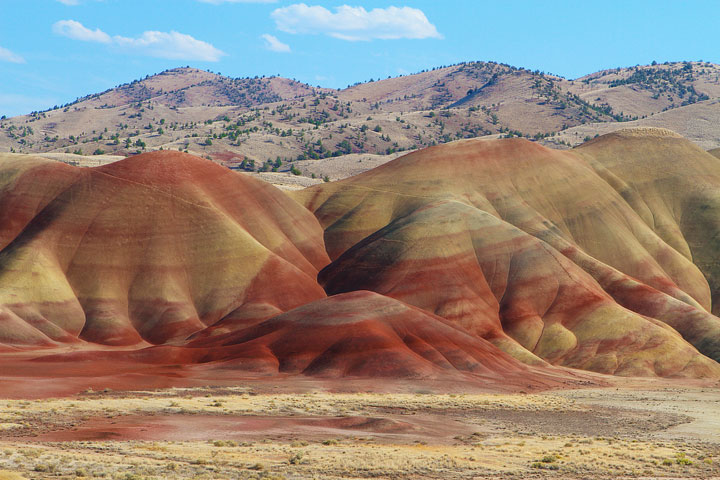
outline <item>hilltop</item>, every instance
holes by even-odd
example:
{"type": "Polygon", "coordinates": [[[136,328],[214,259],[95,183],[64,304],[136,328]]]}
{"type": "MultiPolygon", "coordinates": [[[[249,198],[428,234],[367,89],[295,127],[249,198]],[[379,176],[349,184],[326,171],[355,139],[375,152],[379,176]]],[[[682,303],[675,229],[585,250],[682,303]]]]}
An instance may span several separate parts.
{"type": "Polygon", "coordinates": [[[707,149],[718,147],[720,139],[712,127],[720,115],[720,66],[703,62],[679,62],[606,70],[573,80],[494,62],[468,62],[393,78],[369,81],[338,89],[314,87],[295,80],[277,77],[232,78],[188,67],[169,70],[41,112],[0,120],[0,151],[24,153],[54,153],[84,155],[127,155],[162,149],[185,151],[245,171],[277,171],[336,179],[370,168],[401,153],[460,139],[482,137],[525,137],[556,148],[575,146],[592,137],[627,126],[656,126],[674,129],[707,149]],[[688,128],[688,119],[705,119],[706,126],[688,128]],[[314,160],[335,159],[320,169],[314,160]]]}

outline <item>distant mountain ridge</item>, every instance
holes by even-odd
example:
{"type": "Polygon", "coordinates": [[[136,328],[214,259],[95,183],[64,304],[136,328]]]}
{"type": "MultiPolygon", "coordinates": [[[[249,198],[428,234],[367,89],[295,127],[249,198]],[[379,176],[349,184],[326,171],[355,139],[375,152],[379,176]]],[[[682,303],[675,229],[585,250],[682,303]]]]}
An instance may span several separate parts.
{"type": "Polygon", "coordinates": [[[339,90],[316,87],[283,77],[232,78],[188,67],[172,69],[79,99],[73,103],[41,112],[0,120],[0,151],[30,153],[52,152],[59,153],[127,155],[144,151],[164,149],[188,151],[233,167],[258,171],[287,171],[309,175],[309,169],[296,162],[355,154],[388,155],[460,139],[488,136],[521,136],[563,149],[633,122],[633,126],[655,126],[673,129],[708,149],[720,146],[720,135],[714,127],[720,120],[720,66],[705,62],[678,62],[605,70],[573,80],[493,62],[468,62],[393,78],[361,83],[339,90]],[[696,118],[706,123],[690,125],[688,118],[696,118]]]}

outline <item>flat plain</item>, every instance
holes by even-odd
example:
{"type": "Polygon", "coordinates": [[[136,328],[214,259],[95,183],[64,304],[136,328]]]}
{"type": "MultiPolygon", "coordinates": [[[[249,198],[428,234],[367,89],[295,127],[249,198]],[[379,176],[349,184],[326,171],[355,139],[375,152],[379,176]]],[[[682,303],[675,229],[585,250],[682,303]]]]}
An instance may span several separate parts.
{"type": "Polygon", "coordinates": [[[528,393],[440,393],[443,385],[419,382],[394,385],[393,392],[341,392],[335,387],[362,389],[362,382],[327,383],[323,389],[303,387],[302,381],[290,382],[282,392],[272,383],[252,382],[236,387],[173,388],[148,391],[87,391],[73,396],[38,400],[2,400],[0,406],[0,478],[224,479],[267,478],[447,478],[720,478],[720,395],[715,384],[707,382],[613,379],[613,386],[528,393]]]}

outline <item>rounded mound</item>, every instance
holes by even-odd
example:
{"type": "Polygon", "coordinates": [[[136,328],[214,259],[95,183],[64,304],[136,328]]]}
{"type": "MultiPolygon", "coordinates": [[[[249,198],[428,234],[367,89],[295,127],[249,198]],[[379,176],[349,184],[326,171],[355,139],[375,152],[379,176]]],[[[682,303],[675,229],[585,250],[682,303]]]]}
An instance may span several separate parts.
{"type": "Polygon", "coordinates": [[[2,231],[9,237],[0,256],[0,311],[8,319],[0,329],[0,344],[33,345],[82,340],[110,345],[179,342],[212,324],[259,321],[326,295],[315,280],[318,270],[328,262],[319,225],[313,216],[274,187],[202,159],[178,152],[160,151],[131,157],[113,164],[90,169],[73,168],[55,162],[34,164],[22,169],[10,162],[0,161],[0,201],[4,206],[2,231]]]}
{"type": "Polygon", "coordinates": [[[199,346],[228,347],[232,358],[252,358],[255,363],[261,360],[257,352],[266,352],[265,364],[271,369],[277,368],[278,372],[328,377],[360,376],[365,377],[434,378],[451,373],[463,372],[485,375],[498,375],[527,369],[522,365],[486,341],[472,336],[441,318],[393,299],[372,292],[356,291],[313,302],[244,330],[221,337],[211,338],[188,344],[190,347],[199,346]]]}
{"type": "Polygon", "coordinates": [[[251,326],[229,333],[211,335],[196,339],[183,346],[157,346],[130,352],[99,351],[48,356],[38,359],[44,362],[113,361],[160,365],[183,364],[207,364],[215,368],[263,376],[280,374],[332,378],[359,377],[365,378],[424,379],[452,379],[475,382],[485,379],[521,381],[530,386],[569,379],[568,374],[560,371],[544,374],[515,360],[485,340],[472,335],[444,319],[394,299],[366,291],[356,291],[315,301],[251,326]]]}
{"type": "Polygon", "coordinates": [[[536,364],[546,362],[611,374],[673,376],[719,376],[720,365],[703,355],[720,361],[720,319],[708,313],[712,301],[708,282],[683,241],[701,237],[693,225],[679,226],[676,214],[692,202],[681,199],[692,187],[672,188],[682,178],[720,185],[715,159],[683,139],[659,130],[650,142],[641,129],[625,137],[612,135],[599,138],[573,151],[554,151],[523,139],[458,141],[415,152],[351,179],[310,187],[299,195],[325,228],[325,242],[333,262],[320,273],[321,281],[330,295],[362,288],[379,292],[439,315],[488,340],[525,362],[536,364]],[[653,196],[643,203],[628,183],[646,178],[658,178],[653,196]],[[611,163],[634,166],[614,175],[608,172],[611,163]],[[676,162],[672,169],[657,168],[659,157],[676,162]],[[635,152],[650,145],[655,149],[644,155],[635,152]],[[673,180],[665,178],[668,171],[675,171],[673,180]]]}

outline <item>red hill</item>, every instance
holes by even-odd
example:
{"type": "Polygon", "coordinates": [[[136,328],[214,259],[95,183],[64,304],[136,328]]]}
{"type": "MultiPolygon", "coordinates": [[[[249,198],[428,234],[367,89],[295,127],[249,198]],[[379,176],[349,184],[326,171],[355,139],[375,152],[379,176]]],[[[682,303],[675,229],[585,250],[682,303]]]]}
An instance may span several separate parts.
{"type": "Polygon", "coordinates": [[[112,345],[179,341],[219,321],[262,319],[324,296],[315,279],[318,270],[328,262],[317,222],[308,212],[269,185],[192,156],[174,152],[157,152],[137,156],[100,168],[80,169],[53,162],[11,157],[2,160],[3,243],[0,282],[3,286],[0,303],[5,321],[0,325],[0,343],[19,345],[45,345],[82,340],[112,345]]]}

